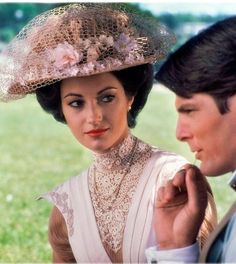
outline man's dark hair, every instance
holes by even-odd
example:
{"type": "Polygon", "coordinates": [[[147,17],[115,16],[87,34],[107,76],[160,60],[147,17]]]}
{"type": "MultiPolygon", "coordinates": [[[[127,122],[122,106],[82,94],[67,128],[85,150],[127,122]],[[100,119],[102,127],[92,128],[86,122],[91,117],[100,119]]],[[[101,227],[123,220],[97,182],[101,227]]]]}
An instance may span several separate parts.
{"type": "MultiPolygon", "coordinates": [[[[128,113],[128,126],[131,128],[135,127],[136,123],[136,119],[139,113],[143,108],[147,100],[148,96],[153,84],[153,66],[150,64],[141,65],[124,69],[119,71],[115,71],[111,72],[120,82],[123,86],[127,96],[134,96],[134,100],[130,110],[128,113]]],[[[62,110],[60,92],[60,87],[61,83],[60,81],[53,84],[40,88],[36,90],[36,96],[39,103],[44,110],[49,113],[52,114],[55,119],[60,122],[66,123],[62,110]]]]}
{"type": "Polygon", "coordinates": [[[218,22],[217,22],[189,40],[175,52],[169,55],[169,56],[158,72],[155,77],[158,81],[167,87],[180,97],[191,98],[194,93],[206,93],[213,97],[221,114],[228,112],[229,108],[227,102],[228,98],[235,94],[236,94],[236,16],[234,16],[218,22]]]}

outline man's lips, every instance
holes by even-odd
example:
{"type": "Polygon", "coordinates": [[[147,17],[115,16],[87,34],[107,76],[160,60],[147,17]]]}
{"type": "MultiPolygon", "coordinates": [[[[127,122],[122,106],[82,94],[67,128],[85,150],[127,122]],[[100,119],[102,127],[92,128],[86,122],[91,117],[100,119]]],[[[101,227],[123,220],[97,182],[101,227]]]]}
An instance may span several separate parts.
{"type": "Polygon", "coordinates": [[[192,152],[196,153],[195,154],[196,159],[200,159],[200,157],[202,150],[200,149],[198,150],[193,150],[192,152]]]}
{"type": "Polygon", "coordinates": [[[86,132],[84,133],[92,136],[94,136],[99,135],[104,133],[109,129],[107,128],[103,129],[94,129],[86,132]]]}

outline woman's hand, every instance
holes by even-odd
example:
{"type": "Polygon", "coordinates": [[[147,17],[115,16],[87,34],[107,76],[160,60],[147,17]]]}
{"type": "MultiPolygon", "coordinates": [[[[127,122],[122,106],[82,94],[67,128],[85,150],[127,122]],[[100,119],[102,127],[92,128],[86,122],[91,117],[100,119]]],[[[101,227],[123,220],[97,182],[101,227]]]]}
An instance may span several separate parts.
{"type": "Polygon", "coordinates": [[[205,211],[207,204],[207,184],[205,178],[201,173],[197,167],[187,163],[181,171],[177,172],[174,178],[167,182],[166,186],[161,187],[158,191],[156,196],[154,216],[154,224],[156,235],[157,243],[160,250],[179,248],[189,246],[195,242],[201,225],[204,219],[205,211]]]}

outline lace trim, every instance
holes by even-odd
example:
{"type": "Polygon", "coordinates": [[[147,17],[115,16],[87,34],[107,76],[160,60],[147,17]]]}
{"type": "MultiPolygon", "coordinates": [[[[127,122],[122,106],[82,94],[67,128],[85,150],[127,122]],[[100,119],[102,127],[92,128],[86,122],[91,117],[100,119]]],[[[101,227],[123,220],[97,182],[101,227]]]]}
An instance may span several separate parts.
{"type": "Polygon", "coordinates": [[[89,175],[89,188],[98,227],[101,239],[104,245],[109,247],[112,251],[116,253],[121,249],[122,245],[124,230],[128,213],[131,203],[134,194],[141,174],[152,152],[152,147],[144,143],[133,136],[129,135],[118,147],[105,154],[95,156],[95,160],[90,168],[89,175]]]}
{"type": "Polygon", "coordinates": [[[74,229],[73,224],[74,226],[74,211],[73,209],[69,207],[68,202],[69,195],[65,192],[61,193],[59,193],[55,191],[50,193],[51,198],[54,203],[60,210],[64,217],[67,224],[68,230],[68,235],[71,236],[74,234],[74,229]]]}

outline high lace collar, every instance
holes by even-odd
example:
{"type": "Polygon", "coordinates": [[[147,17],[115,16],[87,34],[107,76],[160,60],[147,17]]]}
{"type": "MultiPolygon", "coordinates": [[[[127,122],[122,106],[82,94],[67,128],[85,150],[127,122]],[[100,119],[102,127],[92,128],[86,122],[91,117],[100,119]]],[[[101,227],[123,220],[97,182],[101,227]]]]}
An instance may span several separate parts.
{"type": "Polygon", "coordinates": [[[146,163],[151,156],[152,150],[151,146],[143,142],[130,134],[125,138],[121,143],[110,149],[107,153],[94,155],[95,160],[89,171],[89,188],[99,232],[104,246],[107,250],[107,252],[114,252],[111,254],[117,254],[121,251],[125,225],[130,205],[140,177],[141,176],[146,163]]]}
{"type": "Polygon", "coordinates": [[[118,169],[122,166],[127,166],[127,162],[129,162],[135,142],[138,139],[129,133],[127,136],[122,142],[115,146],[111,148],[108,152],[104,153],[94,153],[94,166],[95,164],[97,170],[111,170],[113,171],[118,169]]]}

